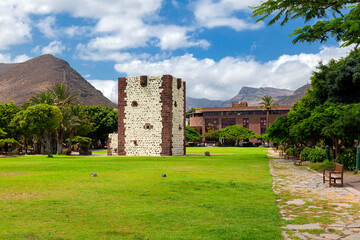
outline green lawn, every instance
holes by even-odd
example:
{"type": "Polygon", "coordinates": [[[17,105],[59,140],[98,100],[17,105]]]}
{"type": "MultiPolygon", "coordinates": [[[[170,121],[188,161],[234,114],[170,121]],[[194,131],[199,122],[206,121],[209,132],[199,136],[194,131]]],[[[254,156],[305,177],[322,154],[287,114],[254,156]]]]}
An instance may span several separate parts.
{"type": "Polygon", "coordinates": [[[275,200],[276,196],[271,189],[272,183],[265,148],[187,148],[187,154],[201,153],[201,156],[174,157],[96,157],[56,156],[52,159],[41,156],[0,158],[0,239],[215,239],[281,239],[280,216],[275,200]],[[209,157],[203,156],[204,151],[210,151],[213,155],[209,157]],[[96,172],[99,177],[90,177],[91,172],[96,172]],[[160,177],[163,173],[167,174],[166,178],[160,177]]]}

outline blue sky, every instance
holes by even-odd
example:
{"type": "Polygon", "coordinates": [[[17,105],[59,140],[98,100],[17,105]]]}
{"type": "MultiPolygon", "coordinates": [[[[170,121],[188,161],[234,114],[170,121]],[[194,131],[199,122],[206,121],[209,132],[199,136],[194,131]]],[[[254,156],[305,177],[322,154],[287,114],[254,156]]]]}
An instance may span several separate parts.
{"type": "Polygon", "coordinates": [[[349,48],[339,48],[339,44],[333,40],[323,44],[292,44],[292,38],[288,37],[295,28],[304,24],[300,21],[292,22],[283,27],[278,25],[268,26],[264,22],[256,23],[248,6],[260,5],[260,0],[166,0],[13,0],[0,2],[0,62],[20,62],[44,54],[49,53],[66,60],[75,69],[106,96],[116,103],[116,81],[118,77],[130,76],[170,74],[187,81],[187,95],[193,97],[225,100],[235,96],[242,86],[257,87],[274,87],[294,90],[306,84],[319,61],[327,62],[332,58],[337,59],[344,56],[349,52],[349,48]]]}

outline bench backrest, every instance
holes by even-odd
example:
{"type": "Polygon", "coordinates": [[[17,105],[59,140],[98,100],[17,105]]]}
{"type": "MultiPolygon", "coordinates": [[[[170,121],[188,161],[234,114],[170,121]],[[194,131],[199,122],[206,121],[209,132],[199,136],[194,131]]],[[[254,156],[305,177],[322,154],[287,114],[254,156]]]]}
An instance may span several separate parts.
{"type": "Polygon", "coordinates": [[[344,170],[344,165],[342,164],[335,163],[335,171],[339,172],[343,172],[344,170]]]}

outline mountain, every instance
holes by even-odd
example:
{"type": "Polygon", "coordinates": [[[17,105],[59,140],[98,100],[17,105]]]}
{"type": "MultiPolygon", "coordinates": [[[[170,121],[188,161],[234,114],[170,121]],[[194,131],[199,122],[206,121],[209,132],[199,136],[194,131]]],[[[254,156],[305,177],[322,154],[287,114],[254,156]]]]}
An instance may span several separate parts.
{"type": "Polygon", "coordinates": [[[0,64],[0,103],[13,101],[17,104],[21,104],[27,101],[33,96],[41,91],[47,91],[47,89],[52,88],[55,84],[59,82],[64,84],[70,88],[73,94],[78,94],[80,103],[86,105],[99,105],[116,108],[116,104],[107,99],[101,92],[97,90],[77,72],[64,60],[57,58],[50,54],[46,54],[29,60],[25,62],[17,64],[0,64]]]}
{"type": "Polygon", "coordinates": [[[186,108],[189,109],[193,107],[195,108],[210,107],[217,107],[221,106],[221,105],[223,101],[219,100],[212,100],[205,98],[200,99],[188,97],[186,97],[186,108]]]}
{"type": "Polygon", "coordinates": [[[250,106],[254,106],[259,105],[260,100],[264,96],[272,96],[275,100],[275,101],[281,105],[286,105],[290,106],[297,101],[303,96],[305,95],[307,89],[310,89],[311,85],[308,84],[294,91],[289,90],[285,89],[280,89],[268,87],[260,88],[242,87],[237,95],[230,99],[225,101],[217,100],[212,100],[204,98],[200,99],[188,97],[185,99],[187,100],[186,105],[187,110],[192,107],[196,108],[211,107],[227,107],[232,105],[232,102],[247,102],[250,106]]]}
{"type": "Polygon", "coordinates": [[[296,90],[295,90],[294,94],[284,98],[279,101],[278,100],[279,105],[291,105],[296,102],[302,97],[305,95],[306,91],[307,90],[311,88],[311,84],[307,84],[303,86],[296,90]]]}
{"type": "Polygon", "coordinates": [[[293,95],[294,92],[290,90],[284,89],[280,89],[268,87],[260,88],[242,87],[238,94],[232,98],[223,102],[221,106],[225,107],[226,106],[231,106],[233,101],[234,102],[246,102],[251,106],[255,106],[259,105],[259,101],[260,103],[263,96],[272,96],[275,101],[279,101],[279,100],[288,96],[293,95]]]}

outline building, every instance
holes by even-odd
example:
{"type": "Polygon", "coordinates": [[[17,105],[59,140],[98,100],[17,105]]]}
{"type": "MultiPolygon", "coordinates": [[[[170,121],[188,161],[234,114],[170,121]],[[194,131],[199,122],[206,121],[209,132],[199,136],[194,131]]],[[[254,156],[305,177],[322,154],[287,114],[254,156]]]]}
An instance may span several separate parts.
{"type": "Polygon", "coordinates": [[[118,80],[118,134],[113,134],[109,135],[108,146],[108,155],[145,156],[160,156],[185,155],[185,82],[178,78],[173,77],[169,75],[162,76],[147,76],[120,78],[118,80]]]}
{"type": "MultiPolygon", "coordinates": [[[[260,108],[256,106],[248,106],[247,102],[242,102],[238,103],[234,102],[231,107],[221,107],[205,108],[197,110],[193,113],[189,115],[190,127],[194,127],[201,135],[209,129],[220,129],[225,128],[232,125],[238,125],[242,126],[251,130],[256,134],[260,135],[265,133],[267,125],[266,120],[267,113],[264,108],[260,108]]],[[[277,106],[273,108],[269,117],[269,124],[273,123],[275,119],[282,115],[287,114],[290,110],[290,106],[277,106]]]]}

